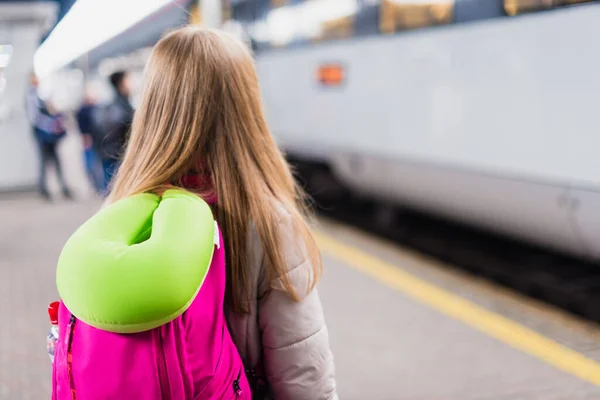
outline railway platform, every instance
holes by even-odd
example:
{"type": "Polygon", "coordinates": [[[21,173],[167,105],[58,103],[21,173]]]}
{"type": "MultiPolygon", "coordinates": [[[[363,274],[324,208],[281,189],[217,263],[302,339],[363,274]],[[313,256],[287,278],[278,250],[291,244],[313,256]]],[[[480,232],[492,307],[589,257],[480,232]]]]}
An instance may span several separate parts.
{"type": "MultiPolygon", "coordinates": [[[[337,369],[339,392],[342,399],[410,400],[551,400],[600,399],[600,330],[594,325],[458,272],[420,255],[339,224],[322,220],[317,235],[327,269],[319,288],[326,312],[337,369]]],[[[50,363],[44,347],[48,324],[45,308],[55,297],[54,268],[61,246],[72,231],[100,206],[95,199],[47,204],[30,195],[14,195],[0,199],[0,322],[0,400],[35,400],[50,397],[50,363]]]]}
{"type": "MultiPolygon", "coordinates": [[[[600,400],[600,330],[598,326],[465,273],[408,249],[331,220],[321,219],[315,231],[323,256],[326,269],[319,290],[325,309],[336,366],[340,398],[345,400],[600,400]]],[[[78,201],[46,203],[31,194],[0,195],[0,400],[36,400],[50,397],[50,362],[45,349],[45,337],[49,327],[45,307],[57,297],[54,277],[55,265],[62,245],[76,227],[98,209],[100,202],[87,194],[84,176],[70,174],[68,178],[77,189],[78,201]]],[[[76,138],[64,147],[66,153],[77,147],[76,138]]]]}

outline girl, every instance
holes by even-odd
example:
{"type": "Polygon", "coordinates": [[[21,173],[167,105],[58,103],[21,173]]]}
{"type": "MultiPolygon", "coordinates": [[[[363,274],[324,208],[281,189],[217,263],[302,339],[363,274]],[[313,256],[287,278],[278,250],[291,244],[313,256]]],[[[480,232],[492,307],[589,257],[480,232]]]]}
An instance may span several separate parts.
{"type": "Polygon", "coordinates": [[[262,112],[257,79],[251,55],[242,43],[224,32],[185,26],[169,34],[157,44],[148,63],[140,106],[135,114],[129,141],[121,166],[115,178],[108,203],[139,193],[161,191],[168,185],[181,186],[213,200],[213,211],[223,233],[226,251],[227,285],[225,304],[232,336],[243,359],[256,398],[315,400],[337,399],[334,375],[334,365],[321,305],[315,286],[320,278],[322,266],[318,249],[307,224],[304,194],[296,184],[289,168],[269,132],[262,112]]]}

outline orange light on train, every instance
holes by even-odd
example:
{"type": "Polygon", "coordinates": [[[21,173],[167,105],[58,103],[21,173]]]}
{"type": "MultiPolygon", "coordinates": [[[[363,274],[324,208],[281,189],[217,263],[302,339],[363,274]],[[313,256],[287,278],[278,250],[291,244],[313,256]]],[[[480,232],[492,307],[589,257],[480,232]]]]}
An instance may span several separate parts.
{"type": "Polygon", "coordinates": [[[327,64],[320,66],[317,72],[317,78],[321,84],[328,86],[338,86],[342,84],[345,78],[345,72],[343,66],[336,64],[327,64]]]}

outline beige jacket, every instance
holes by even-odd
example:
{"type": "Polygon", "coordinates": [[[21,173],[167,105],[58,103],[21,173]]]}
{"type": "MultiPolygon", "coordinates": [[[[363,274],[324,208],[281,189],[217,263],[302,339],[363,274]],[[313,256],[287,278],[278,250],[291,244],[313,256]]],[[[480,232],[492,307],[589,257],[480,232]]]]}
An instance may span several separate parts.
{"type": "MultiPolygon", "coordinates": [[[[257,232],[251,232],[249,241],[251,261],[248,267],[252,284],[250,291],[251,299],[250,314],[242,315],[230,313],[228,317],[233,338],[248,367],[262,366],[262,374],[269,382],[274,400],[328,400],[337,399],[333,357],[329,346],[328,333],[319,296],[316,288],[299,302],[295,302],[284,292],[279,278],[270,283],[274,290],[267,294],[268,285],[263,260],[263,253],[257,232]]],[[[290,215],[283,211],[279,228],[280,242],[285,250],[287,268],[291,281],[300,293],[311,273],[311,265],[305,254],[304,247],[294,233],[290,215]]]]}

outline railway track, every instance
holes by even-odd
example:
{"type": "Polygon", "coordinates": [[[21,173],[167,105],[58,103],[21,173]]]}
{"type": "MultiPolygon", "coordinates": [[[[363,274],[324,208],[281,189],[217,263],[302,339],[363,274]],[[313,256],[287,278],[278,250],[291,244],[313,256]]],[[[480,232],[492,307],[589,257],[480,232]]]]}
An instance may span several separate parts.
{"type": "Polygon", "coordinates": [[[478,276],[482,276],[535,298],[554,305],[592,321],[600,322],[600,265],[589,263],[538,247],[520,242],[445,220],[429,216],[412,210],[404,209],[365,198],[347,189],[336,181],[325,166],[306,163],[290,159],[296,169],[298,178],[313,199],[318,214],[352,225],[411,248],[478,276]]]}

